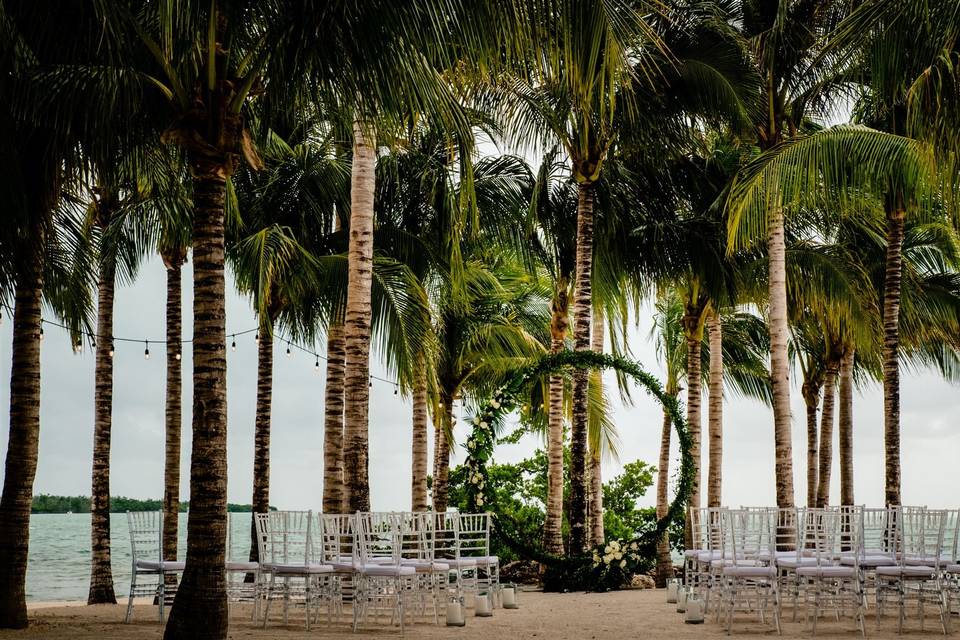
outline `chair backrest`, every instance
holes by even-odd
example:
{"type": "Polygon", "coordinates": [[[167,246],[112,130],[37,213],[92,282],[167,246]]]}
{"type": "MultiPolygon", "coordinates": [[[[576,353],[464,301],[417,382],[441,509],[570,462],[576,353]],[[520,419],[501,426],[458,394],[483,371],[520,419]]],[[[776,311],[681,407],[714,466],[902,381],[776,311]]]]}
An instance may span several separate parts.
{"type": "Polygon", "coordinates": [[[461,557],[486,557],[490,555],[490,521],[488,512],[479,514],[459,514],[457,521],[457,542],[461,557]]]}
{"type": "Polygon", "coordinates": [[[737,561],[750,559],[764,553],[771,554],[774,550],[771,532],[774,527],[775,511],[771,509],[755,510],[751,509],[729,510],[723,513],[724,519],[722,545],[722,554],[724,558],[737,561]]]}
{"type": "Polygon", "coordinates": [[[365,565],[372,564],[389,564],[400,565],[399,542],[399,522],[395,513],[374,513],[357,513],[356,540],[358,555],[360,562],[365,565]]]}
{"type": "Polygon", "coordinates": [[[274,511],[264,514],[257,514],[258,538],[261,562],[284,564],[308,564],[312,559],[312,546],[311,537],[313,520],[311,511],[274,511]]]}
{"type": "Polygon", "coordinates": [[[800,520],[803,525],[802,532],[802,539],[797,550],[798,555],[815,558],[818,566],[831,566],[840,553],[840,529],[842,518],[840,510],[829,508],[806,508],[800,510],[800,520]]]}
{"type": "Polygon", "coordinates": [[[225,559],[229,562],[244,562],[249,560],[251,543],[255,544],[256,525],[254,515],[250,513],[227,513],[227,521],[225,559]],[[254,535],[251,535],[251,525],[254,529],[254,535]]]}
{"type": "Polygon", "coordinates": [[[433,550],[432,514],[424,512],[398,512],[396,516],[398,523],[398,536],[399,554],[402,559],[425,560],[434,560],[433,550]]]}
{"type": "Polygon", "coordinates": [[[863,556],[887,555],[893,557],[896,552],[897,539],[898,513],[897,507],[891,508],[865,508],[861,509],[862,519],[861,551],[863,556]]]}
{"type": "Polygon", "coordinates": [[[127,516],[130,539],[132,561],[135,565],[138,560],[158,561],[162,559],[162,543],[163,515],[162,511],[148,511],[132,512],[128,511],[127,516]]]}
{"type": "Polygon", "coordinates": [[[803,527],[798,509],[794,507],[774,508],[772,530],[770,534],[775,550],[783,552],[797,550],[803,547],[800,542],[801,532],[803,527]]]}
{"type": "Polygon", "coordinates": [[[921,507],[903,507],[899,516],[898,538],[900,543],[898,548],[900,563],[905,564],[918,561],[938,566],[943,548],[944,532],[944,527],[946,520],[946,512],[941,510],[932,510],[921,507]]]}
{"type": "Polygon", "coordinates": [[[335,562],[340,563],[359,562],[359,550],[356,541],[356,532],[357,518],[351,514],[330,514],[316,513],[318,523],[317,534],[310,536],[314,546],[314,554],[321,563],[335,562]]]}
{"type": "Polygon", "coordinates": [[[943,548],[941,553],[948,559],[950,564],[958,564],[958,537],[960,537],[960,510],[952,509],[945,512],[943,548]]]}
{"type": "Polygon", "coordinates": [[[459,514],[455,512],[447,512],[445,513],[434,513],[430,514],[432,522],[433,550],[436,559],[460,559],[460,552],[457,536],[458,520],[459,514]]]}

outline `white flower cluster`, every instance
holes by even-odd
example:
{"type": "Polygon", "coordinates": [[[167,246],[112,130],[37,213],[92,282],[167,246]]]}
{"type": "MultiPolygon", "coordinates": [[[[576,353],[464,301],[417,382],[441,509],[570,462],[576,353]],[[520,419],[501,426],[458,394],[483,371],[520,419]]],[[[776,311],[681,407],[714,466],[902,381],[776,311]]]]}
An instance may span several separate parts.
{"type": "Polygon", "coordinates": [[[617,540],[613,540],[604,546],[602,557],[596,550],[593,551],[592,560],[595,565],[619,566],[621,568],[626,568],[628,558],[635,561],[639,559],[638,548],[638,544],[634,542],[627,545],[617,540]]]}

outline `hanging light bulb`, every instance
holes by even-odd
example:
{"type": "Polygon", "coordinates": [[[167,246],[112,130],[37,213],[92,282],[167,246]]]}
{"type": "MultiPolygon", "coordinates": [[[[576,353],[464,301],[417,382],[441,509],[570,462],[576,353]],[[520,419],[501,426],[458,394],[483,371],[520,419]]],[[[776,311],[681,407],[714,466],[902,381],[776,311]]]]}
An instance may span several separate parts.
{"type": "Polygon", "coordinates": [[[182,356],[180,352],[179,352],[175,354],[175,359],[178,361],[180,361],[182,356]]]}
{"type": "Polygon", "coordinates": [[[290,344],[288,341],[288,345],[286,349],[286,355],[288,358],[292,356],[292,353],[290,348],[290,344]]]}
{"type": "Polygon", "coordinates": [[[94,350],[96,350],[96,341],[95,339],[91,339],[91,348],[94,350]]]}
{"type": "Polygon", "coordinates": [[[259,331],[255,335],[255,343],[259,345],[260,341],[259,331]]]}
{"type": "Polygon", "coordinates": [[[369,386],[371,389],[373,385],[372,382],[372,375],[369,379],[368,387],[369,386]]]}
{"type": "Polygon", "coordinates": [[[112,340],[111,339],[109,350],[109,357],[113,359],[115,352],[114,344],[112,340]]]}
{"type": "Polygon", "coordinates": [[[39,340],[42,341],[43,341],[44,337],[44,331],[42,326],[41,325],[39,336],[39,340]]]}
{"type": "Polygon", "coordinates": [[[149,342],[145,340],[145,347],[144,356],[145,360],[150,360],[149,342]]]}
{"type": "Polygon", "coordinates": [[[398,386],[399,385],[395,386],[394,393],[395,396],[398,395],[398,390],[399,392],[398,386]]]}
{"type": "Polygon", "coordinates": [[[80,341],[79,340],[74,344],[73,349],[74,353],[80,353],[82,346],[80,341]]]}
{"type": "Polygon", "coordinates": [[[318,374],[320,371],[320,364],[318,356],[315,363],[315,370],[318,374]]]}
{"type": "Polygon", "coordinates": [[[236,352],[237,347],[235,339],[235,337],[234,336],[232,342],[231,347],[232,351],[236,352]]]}

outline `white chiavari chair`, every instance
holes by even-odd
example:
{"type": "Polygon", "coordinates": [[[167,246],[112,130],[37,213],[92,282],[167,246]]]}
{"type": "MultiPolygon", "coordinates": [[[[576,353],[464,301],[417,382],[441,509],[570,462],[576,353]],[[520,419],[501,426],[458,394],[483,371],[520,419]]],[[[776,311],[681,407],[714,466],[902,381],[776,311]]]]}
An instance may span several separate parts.
{"type": "Polygon", "coordinates": [[[488,591],[491,595],[493,604],[497,602],[499,597],[499,558],[490,552],[490,518],[488,512],[478,514],[457,514],[457,543],[461,559],[468,559],[476,562],[476,579],[477,588],[488,591]]]}
{"type": "Polygon", "coordinates": [[[401,565],[400,534],[396,515],[387,513],[356,513],[354,526],[356,551],[359,562],[357,566],[357,578],[353,596],[354,630],[374,611],[378,618],[381,611],[390,611],[390,625],[398,619],[402,635],[404,629],[408,596],[414,591],[416,580],[416,567],[401,565]]]}
{"type": "Polygon", "coordinates": [[[458,514],[454,512],[432,513],[432,525],[434,556],[436,560],[449,566],[449,574],[454,580],[454,587],[458,595],[466,593],[476,594],[478,590],[477,577],[477,568],[478,564],[476,559],[462,556],[458,542],[457,523],[458,514]]]}
{"type": "Polygon", "coordinates": [[[260,579],[260,566],[258,561],[251,559],[250,549],[259,550],[256,539],[256,524],[254,515],[245,513],[228,513],[227,525],[225,573],[228,603],[249,602],[254,604],[252,617],[255,621],[258,614],[260,579]],[[241,526],[248,521],[253,529],[253,536],[249,535],[251,529],[241,526]]]}
{"type": "Polygon", "coordinates": [[[765,621],[765,611],[771,610],[778,633],[780,632],[779,590],[776,567],[748,557],[776,550],[770,533],[774,527],[770,520],[775,518],[775,510],[729,510],[721,513],[724,519],[721,555],[723,565],[720,571],[720,608],[726,616],[726,629],[729,634],[732,630],[734,613],[741,607],[751,611],[755,605],[761,621],[765,621]]]}
{"type": "Polygon", "coordinates": [[[128,602],[124,622],[129,622],[133,611],[134,597],[156,597],[160,622],[164,621],[165,606],[171,591],[166,578],[184,572],[185,562],[164,560],[162,556],[162,544],[163,516],[162,511],[136,512],[128,512],[127,517],[131,548],[131,581],[128,602]]]}

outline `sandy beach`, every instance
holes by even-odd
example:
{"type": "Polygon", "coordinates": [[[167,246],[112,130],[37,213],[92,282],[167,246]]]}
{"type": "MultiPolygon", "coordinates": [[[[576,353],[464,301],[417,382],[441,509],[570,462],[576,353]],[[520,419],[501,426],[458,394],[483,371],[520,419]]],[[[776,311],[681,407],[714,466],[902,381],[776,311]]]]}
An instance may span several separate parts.
{"type": "MultiPolygon", "coordinates": [[[[546,594],[538,592],[524,592],[519,610],[496,610],[492,618],[476,618],[468,611],[467,625],[460,629],[420,622],[407,629],[406,637],[468,640],[496,638],[532,638],[554,640],[619,640],[625,638],[728,638],[721,626],[711,621],[703,625],[686,625],[665,599],[663,590],[629,590],[602,594],[546,594]]],[[[133,622],[127,626],[122,623],[125,607],[121,605],[78,606],[72,603],[39,603],[30,607],[31,627],[25,632],[0,631],[0,638],[58,638],[82,640],[143,639],[162,638],[162,630],[156,619],[156,608],[146,604],[137,606],[133,622]]],[[[312,638],[366,638],[399,637],[399,628],[372,624],[354,635],[346,621],[330,624],[324,619],[309,632],[304,630],[301,617],[291,617],[290,624],[284,627],[278,618],[265,629],[253,624],[244,614],[250,610],[238,606],[231,617],[230,638],[283,638],[293,640],[312,638]]],[[[859,638],[851,619],[834,620],[823,618],[818,625],[817,638],[859,638]]],[[[738,614],[733,637],[777,636],[772,624],[762,624],[748,614],[738,614]]],[[[881,639],[897,637],[895,617],[886,617],[879,627],[872,614],[867,620],[867,637],[881,639]]],[[[925,631],[921,631],[918,619],[910,618],[904,636],[931,637],[940,635],[936,620],[928,612],[925,631]]],[[[791,622],[786,610],[783,638],[811,638],[811,630],[800,622],[791,622]]]]}

